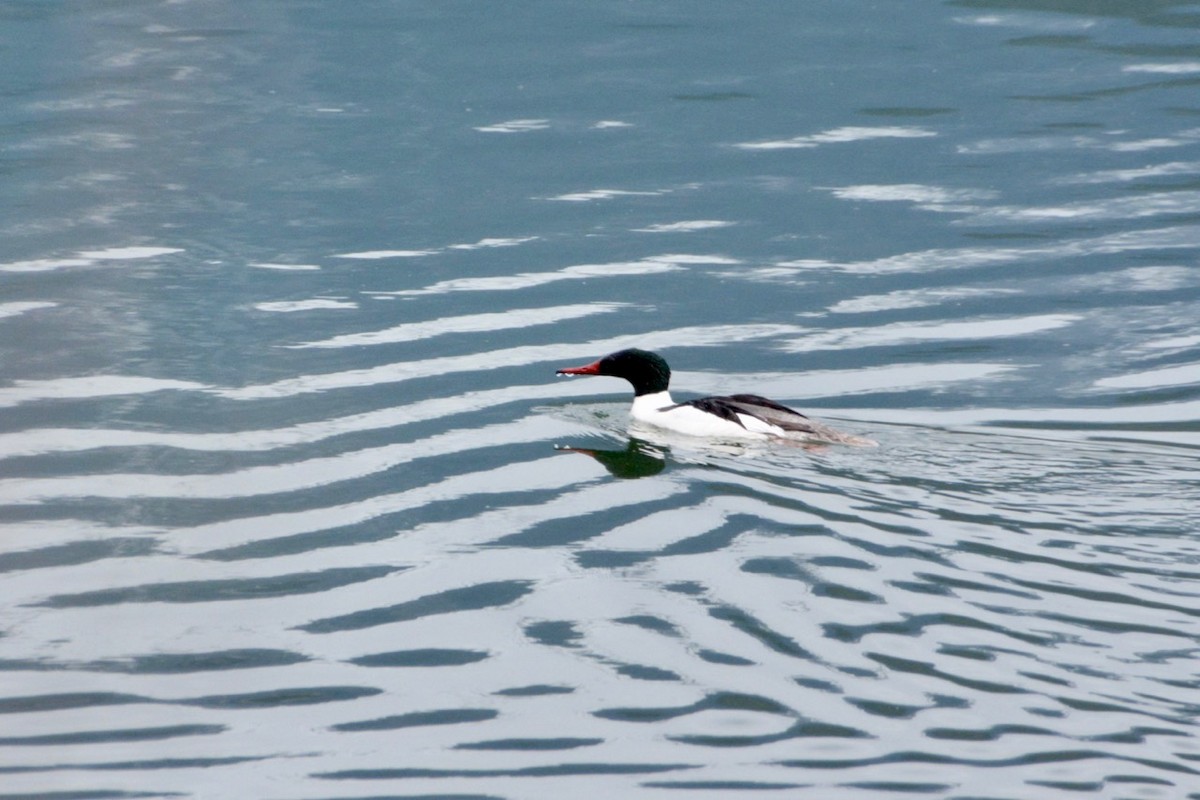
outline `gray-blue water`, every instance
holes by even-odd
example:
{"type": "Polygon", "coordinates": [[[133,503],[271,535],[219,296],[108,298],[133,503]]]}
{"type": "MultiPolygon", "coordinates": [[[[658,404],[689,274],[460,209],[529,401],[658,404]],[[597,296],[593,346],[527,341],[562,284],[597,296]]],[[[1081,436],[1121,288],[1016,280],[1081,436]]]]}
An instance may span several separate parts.
{"type": "Polygon", "coordinates": [[[114,0],[0,3],[0,798],[879,798],[1200,798],[1200,461],[1200,6],[1163,0],[408,2],[114,0]],[[631,344],[660,350],[674,365],[676,396],[754,390],[881,443],[878,448],[725,447],[627,436],[628,385],[609,378],[555,380],[553,371],[631,344]]]}

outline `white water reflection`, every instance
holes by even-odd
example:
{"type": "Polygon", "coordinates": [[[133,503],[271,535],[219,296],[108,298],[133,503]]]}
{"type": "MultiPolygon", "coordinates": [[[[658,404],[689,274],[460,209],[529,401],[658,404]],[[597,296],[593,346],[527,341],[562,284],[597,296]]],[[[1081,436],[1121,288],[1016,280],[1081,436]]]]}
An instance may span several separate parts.
{"type": "Polygon", "coordinates": [[[826,144],[836,144],[895,138],[901,139],[933,137],[938,135],[936,131],[916,126],[846,126],[808,135],[797,136],[787,139],[737,143],[736,147],[748,150],[773,150],[800,149],[816,147],[826,144]]]}
{"type": "Polygon", "coordinates": [[[1176,191],[1170,192],[1145,193],[1132,196],[1065,203],[1053,206],[1033,207],[1001,206],[976,210],[971,216],[961,222],[967,224],[1020,223],[1050,221],[1076,221],[1114,219],[1136,219],[1175,214],[1193,214],[1200,210],[1200,191],[1176,191]]]}
{"type": "Polygon", "coordinates": [[[669,233],[688,232],[728,227],[737,224],[731,221],[715,220],[691,220],[679,222],[655,224],[640,228],[633,228],[633,232],[658,233],[669,233]]]}
{"type": "Polygon", "coordinates": [[[962,24],[990,27],[1002,27],[1026,29],[1049,33],[1076,33],[1093,29],[1102,23],[1100,19],[1082,14],[1076,15],[1003,12],[954,17],[953,21],[962,24]]]}
{"type": "Polygon", "coordinates": [[[118,247],[78,252],[76,257],[37,259],[4,263],[0,263],[0,272],[45,272],[63,269],[90,267],[108,262],[147,259],[184,252],[181,248],[132,246],[130,247],[118,247]]]}
{"type": "Polygon", "coordinates": [[[54,302],[32,301],[30,302],[14,302],[0,303],[0,319],[17,316],[42,309],[55,307],[60,304],[54,302]]]}
{"type": "Polygon", "coordinates": [[[131,376],[97,375],[82,377],[73,377],[44,380],[18,380],[8,387],[0,387],[0,407],[19,405],[44,400],[73,399],[90,399],[128,395],[137,395],[167,391],[192,391],[206,389],[205,385],[196,382],[131,376]]]}
{"type": "Polygon", "coordinates": [[[993,155],[1064,150],[1096,150],[1120,153],[1131,153],[1190,146],[1200,141],[1200,128],[1187,128],[1168,136],[1126,139],[1116,137],[1106,138],[1084,135],[1058,135],[1032,136],[983,140],[957,146],[957,152],[964,155],[993,155]]]}
{"type": "Polygon", "coordinates": [[[549,120],[543,119],[516,119],[500,123],[473,128],[477,131],[488,133],[520,133],[543,130],[549,127],[549,120]]]}
{"type": "Polygon", "coordinates": [[[335,258],[366,260],[376,260],[392,258],[417,258],[436,254],[438,250],[392,250],[376,250],[346,253],[334,255],[335,258]]]}
{"type": "Polygon", "coordinates": [[[341,335],[323,340],[287,346],[293,349],[354,347],[415,341],[452,333],[477,333],[548,324],[600,314],[610,313],[622,308],[625,304],[603,303],[589,303],[537,308],[513,309],[497,313],[485,313],[442,318],[428,321],[404,323],[384,330],[341,335]]]}
{"type": "MultiPolygon", "coordinates": [[[[1082,429],[1085,437],[1095,432],[1083,426],[1125,426],[1132,431],[1135,427],[1187,422],[1200,412],[1200,401],[1165,402],[1139,407],[1135,417],[1127,407],[1101,407],[1075,406],[1060,408],[1005,408],[984,406],[966,409],[872,409],[868,412],[883,422],[947,428],[1019,424],[1024,432],[1026,423],[1040,423],[1055,436],[1074,438],[1082,429]]],[[[1182,430],[1171,432],[1181,437],[1187,436],[1189,432],[1182,430]]]]}
{"type": "Polygon", "coordinates": [[[1187,335],[1183,336],[1174,336],[1163,339],[1151,340],[1140,343],[1141,348],[1157,350],[1162,349],[1169,349],[1181,351],[1200,346],[1200,335],[1187,335]]]}
{"type": "Polygon", "coordinates": [[[553,201],[570,202],[587,202],[595,200],[608,200],[619,197],[630,196],[654,196],[664,194],[666,191],[643,191],[608,189],[594,189],[584,191],[572,192],[546,198],[553,201]]]}
{"type": "Polygon", "coordinates": [[[1193,268],[1185,266],[1145,266],[1065,279],[1062,284],[1078,291],[1101,292],[1165,292],[1200,285],[1200,276],[1193,268]]]}
{"type": "Polygon", "coordinates": [[[321,269],[320,265],[306,264],[272,263],[271,262],[257,262],[246,265],[253,268],[283,271],[317,271],[321,269]]]}
{"type": "Polygon", "coordinates": [[[398,258],[418,258],[436,255],[445,251],[468,251],[486,249],[512,247],[538,240],[538,236],[527,236],[523,237],[485,237],[475,242],[451,244],[441,248],[411,249],[385,249],[361,251],[336,254],[334,258],[371,261],[398,258]]]}
{"type": "Polygon", "coordinates": [[[1120,390],[1158,388],[1193,385],[1200,385],[1200,362],[1181,365],[1123,375],[1104,378],[1095,381],[1094,386],[1101,389],[1116,389],[1120,390]]]}
{"type": "Polygon", "coordinates": [[[864,184],[830,188],[829,190],[835,197],[845,200],[861,200],[883,202],[905,201],[917,204],[920,208],[939,211],[948,210],[973,209],[975,205],[966,205],[997,198],[1000,194],[994,190],[973,188],[952,188],[933,185],[911,184],[892,184],[886,185],[864,184]]]}
{"type": "Polygon", "coordinates": [[[789,352],[806,352],[830,349],[842,349],[849,347],[891,346],[913,342],[967,340],[1029,335],[1065,327],[1080,321],[1084,317],[1068,314],[1049,314],[1012,318],[979,318],[964,322],[945,322],[897,323],[869,328],[848,328],[809,333],[802,337],[785,342],[780,347],[789,352]]]}
{"type": "Polygon", "coordinates": [[[449,245],[447,249],[456,250],[472,250],[492,248],[511,247],[538,240],[541,237],[533,236],[525,237],[487,237],[473,243],[455,244],[449,245]]]}
{"type": "Polygon", "coordinates": [[[927,272],[1023,262],[1036,259],[1071,258],[1159,249],[1183,249],[1200,247],[1200,226],[1179,226],[1104,235],[1097,237],[1067,240],[1052,244],[1021,247],[974,247],[924,250],[856,262],[839,262],[811,259],[780,262],[772,267],[736,273],[751,278],[760,277],[772,280],[814,269],[824,269],[867,274],[927,272]]]}
{"type": "Polygon", "coordinates": [[[1131,168],[1110,170],[1102,170],[1052,178],[1051,183],[1068,185],[1077,184],[1089,184],[1120,183],[1144,180],[1150,178],[1200,174],[1200,162],[1192,161],[1184,162],[1175,162],[1131,168]]]}
{"type": "Polygon", "coordinates": [[[58,259],[48,258],[11,262],[0,264],[0,271],[7,272],[42,272],[67,268],[84,267],[95,265],[95,261],[91,259],[75,258],[68,258],[58,259]]]}
{"type": "Polygon", "coordinates": [[[368,293],[375,296],[413,297],[425,295],[472,291],[514,291],[562,281],[655,274],[680,270],[679,259],[668,256],[645,258],[638,261],[574,265],[552,272],[528,272],[511,275],[452,279],[438,282],[424,288],[392,291],[375,291],[368,293]]]}
{"type": "Polygon", "coordinates": [[[1200,73],[1200,62],[1174,62],[1131,64],[1122,67],[1122,71],[1132,73],[1167,74],[1172,75],[1188,75],[1200,73]]]}
{"type": "Polygon", "coordinates": [[[931,307],[962,300],[1019,295],[1021,290],[1013,288],[992,287],[988,288],[976,287],[950,287],[929,289],[899,290],[880,295],[868,295],[840,301],[826,309],[831,313],[870,313],[893,310],[931,307]]]}
{"type": "Polygon", "coordinates": [[[325,298],[314,298],[305,300],[285,301],[273,301],[257,303],[253,306],[256,310],[275,313],[289,313],[318,310],[339,310],[358,309],[358,303],[347,299],[325,298]]]}

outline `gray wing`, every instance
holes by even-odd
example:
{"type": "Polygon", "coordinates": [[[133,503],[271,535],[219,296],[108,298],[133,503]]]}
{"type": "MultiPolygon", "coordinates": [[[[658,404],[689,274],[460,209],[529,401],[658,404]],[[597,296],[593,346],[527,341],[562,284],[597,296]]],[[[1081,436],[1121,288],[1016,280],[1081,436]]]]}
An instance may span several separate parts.
{"type": "Polygon", "coordinates": [[[747,413],[730,402],[732,398],[716,396],[698,398],[678,403],[663,410],[685,406],[690,406],[745,427],[737,413],[747,413]]]}
{"type": "Polygon", "coordinates": [[[762,396],[747,394],[738,394],[721,399],[735,411],[749,415],[787,431],[806,433],[818,433],[819,426],[799,412],[762,396]]]}
{"type": "Polygon", "coordinates": [[[821,423],[812,420],[795,410],[763,397],[755,395],[734,395],[724,399],[727,405],[741,413],[750,414],[765,422],[778,426],[787,432],[803,434],[815,440],[862,446],[876,446],[875,442],[869,439],[842,433],[821,423]]]}
{"type": "Polygon", "coordinates": [[[699,398],[679,403],[672,407],[691,406],[745,427],[738,414],[750,416],[789,432],[816,433],[819,427],[798,412],[769,399],[757,395],[745,394],[738,394],[730,396],[713,396],[699,398]]]}
{"type": "Polygon", "coordinates": [[[746,427],[739,415],[750,416],[779,428],[787,433],[800,434],[814,440],[864,446],[875,446],[875,442],[861,437],[845,434],[813,420],[793,409],[759,395],[737,394],[738,395],[704,397],[679,403],[671,407],[692,406],[746,427]]]}

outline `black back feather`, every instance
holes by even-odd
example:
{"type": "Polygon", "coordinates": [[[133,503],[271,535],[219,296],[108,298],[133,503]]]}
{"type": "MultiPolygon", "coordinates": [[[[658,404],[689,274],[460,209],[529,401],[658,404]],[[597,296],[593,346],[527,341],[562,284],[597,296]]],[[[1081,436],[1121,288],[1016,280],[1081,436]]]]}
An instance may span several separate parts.
{"type": "Polygon", "coordinates": [[[683,402],[667,408],[691,406],[737,424],[746,427],[739,415],[750,416],[789,432],[808,433],[816,432],[817,426],[801,413],[779,403],[758,395],[748,394],[737,394],[729,396],[709,396],[683,402]]]}

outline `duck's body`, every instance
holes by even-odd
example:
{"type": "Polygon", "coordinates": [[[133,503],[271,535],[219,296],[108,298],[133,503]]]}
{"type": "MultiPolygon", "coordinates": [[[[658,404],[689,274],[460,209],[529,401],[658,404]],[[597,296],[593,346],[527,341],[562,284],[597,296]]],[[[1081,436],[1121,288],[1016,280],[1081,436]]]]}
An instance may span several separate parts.
{"type": "Polygon", "coordinates": [[[665,360],[654,353],[638,349],[627,349],[609,355],[591,364],[556,370],[561,375],[605,375],[624,378],[632,384],[635,394],[630,414],[635,421],[690,436],[721,439],[752,439],[785,438],[819,442],[837,442],[853,444],[875,444],[869,440],[843,434],[825,426],[788,407],[758,395],[748,394],[703,397],[677,404],[669,393],[670,370],[665,360]]]}

